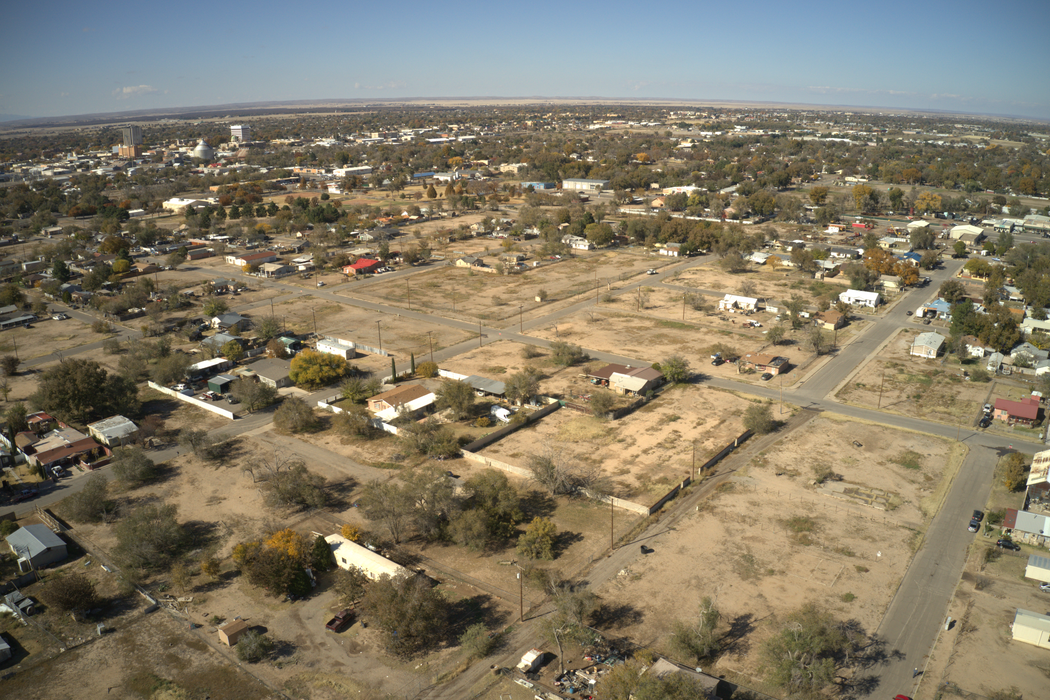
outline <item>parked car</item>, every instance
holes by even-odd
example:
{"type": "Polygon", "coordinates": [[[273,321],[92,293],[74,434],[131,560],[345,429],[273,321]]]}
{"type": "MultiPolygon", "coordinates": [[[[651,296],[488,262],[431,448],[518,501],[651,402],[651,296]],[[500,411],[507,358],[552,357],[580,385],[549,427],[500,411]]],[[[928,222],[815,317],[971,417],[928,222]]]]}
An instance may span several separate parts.
{"type": "Polygon", "coordinates": [[[1039,587],[1041,591],[1046,592],[1050,592],[1050,583],[1044,582],[1045,583],[1041,583],[1039,587]]]}
{"type": "Polygon", "coordinates": [[[186,389],[186,385],[184,383],[180,383],[173,386],[172,385],[172,390],[179,392],[183,391],[186,389]]]}
{"type": "Polygon", "coordinates": [[[725,362],[726,361],[721,358],[717,358],[713,360],[712,360],[711,364],[714,366],[719,366],[725,362]]]}
{"type": "Polygon", "coordinates": [[[325,286],[326,283],[323,281],[318,281],[316,285],[317,287],[321,287],[325,286]]]}
{"type": "Polygon", "coordinates": [[[345,609],[335,614],[333,618],[326,623],[325,628],[335,633],[339,633],[352,623],[353,619],[353,614],[349,609],[345,609]]]}
{"type": "Polygon", "coordinates": [[[761,380],[764,381],[769,381],[774,376],[770,373],[765,373],[761,375],[761,380]]]}
{"type": "Polygon", "coordinates": [[[52,315],[52,319],[57,321],[64,320],[65,320],[69,318],[66,314],[62,313],[56,313],[52,315]]]}
{"type": "Polygon", "coordinates": [[[979,529],[981,524],[979,520],[971,519],[968,527],[968,531],[973,532],[977,532],[979,529]]]}
{"type": "Polygon", "coordinates": [[[38,495],[38,490],[35,488],[27,488],[22,490],[11,499],[12,503],[19,503],[30,500],[38,495]]]}
{"type": "Polygon", "coordinates": [[[912,316],[913,314],[913,312],[911,311],[906,311],[906,315],[908,316],[912,316]]]}
{"type": "Polygon", "coordinates": [[[1011,550],[1012,551],[1020,551],[1020,546],[1015,543],[1011,540],[1006,538],[1001,538],[997,540],[996,545],[998,548],[1011,550]]]}
{"type": "Polygon", "coordinates": [[[235,405],[240,403],[239,400],[235,397],[231,395],[227,395],[226,394],[225,399],[228,404],[235,405]]]}
{"type": "Polygon", "coordinates": [[[992,420],[990,416],[986,415],[979,420],[979,427],[983,429],[990,426],[992,420]]]}
{"type": "Polygon", "coordinates": [[[983,408],[985,414],[986,413],[987,414],[992,412],[993,408],[994,407],[990,404],[986,403],[983,408]]]}
{"type": "Polygon", "coordinates": [[[976,522],[980,522],[983,520],[984,514],[981,510],[974,510],[973,512],[972,519],[978,521],[976,522]]]}
{"type": "Polygon", "coordinates": [[[648,269],[646,272],[647,275],[655,275],[659,273],[654,269],[648,269]]]}

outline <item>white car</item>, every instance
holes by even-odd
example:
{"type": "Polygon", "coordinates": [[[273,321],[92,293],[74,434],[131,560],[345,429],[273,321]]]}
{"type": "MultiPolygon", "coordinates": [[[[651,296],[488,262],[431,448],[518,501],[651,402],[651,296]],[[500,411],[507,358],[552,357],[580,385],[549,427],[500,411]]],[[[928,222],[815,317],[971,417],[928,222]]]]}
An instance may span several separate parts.
{"type": "Polygon", "coordinates": [[[646,272],[647,275],[655,275],[659,273],[654,269],[648,269],[646,272]]]}
{"type": "Polygon", "coordinates": [[[66,314],[62,313],[54,313],[51,318],[56,321],[65,320],[69,318],[66,314]]]}
{"type": "Polygon", "coordinates": [[[323,281],[318,281],[316,284],[317,287],[321,287],[325,286],[326,283],[323,281]]]}
{"type": "Polygon", "coordinates": [[[173,386],[172,389],[173,390],[178,392],[183,391],[186,389],[186,385],[181,383],[173,386]]]}

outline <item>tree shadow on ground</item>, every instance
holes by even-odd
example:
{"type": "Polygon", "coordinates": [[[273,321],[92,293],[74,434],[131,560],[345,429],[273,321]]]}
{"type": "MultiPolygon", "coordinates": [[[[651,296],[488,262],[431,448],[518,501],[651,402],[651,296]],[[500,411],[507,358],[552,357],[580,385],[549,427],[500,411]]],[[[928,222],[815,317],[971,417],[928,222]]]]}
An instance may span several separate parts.
{"type": "Polygon", "coordinates": [[[575,543],[582,542],[584,538],[582,533],[575,532],[563,531],[558,534],[553,547],[555,558],[559,557],[563,554],[575,543]]]}
{"type": "Polygon", "coordinates": [[[352,495],[359,486],[358,481],[348,477],[340,480],[328,481],[326,485],[327,501],[326,508],[335,511],[345,511],[351,507],[352,495]]]}
{"type": "Polygon", "coordinates": [[[527,520],[537,517],[549,517],[556,511],[557,503],[553,497],[546,493],[533,489],[522,495],[520,502],[521,509],[527,520]]]}
{"type": "Polygon", "coordinates": [[[751,645],[748,637],[755,629],[755,619],[753,613],[744,613],[729,620],[729,629],[722,637],[723,652],[741,656],[746,655],[750,650],[751,645]]]}
{"type": "Polygon", "coordinates": [[[456,643],[461,635],[472,625],[478,623],[484,624],[486,628],[491,629],[502,627],[507,621],[508,613],[497,606],[492,597],[486,594],[480,594],[449,603],[447,610],[446,642],[452,644],[456,643]]]}
{"type": "Polygon", "coordinates": [[[619,630],[631,625],[640,623],[644,616],[639,610],[629,603],[603,603],[591,615],[591,619],[595,627],[605,630],[619,630]]]}

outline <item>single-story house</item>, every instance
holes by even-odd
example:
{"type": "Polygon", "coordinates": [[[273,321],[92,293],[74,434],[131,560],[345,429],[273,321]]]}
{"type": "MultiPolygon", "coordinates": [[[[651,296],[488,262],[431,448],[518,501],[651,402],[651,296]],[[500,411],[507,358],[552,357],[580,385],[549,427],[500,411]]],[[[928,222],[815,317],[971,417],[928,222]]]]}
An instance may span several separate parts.
{"type": "Polygon", "coordinates": [[[260,251],[258,252],[250,252],[234,253],[226,255],[224,259],[228,264],[234,265],[242,268],[251,265],[260,265],[277,261],[277,254],[272,251],[260,251]]]}
{"type": "Polygon", "coordinates": [[[916,315],[923,319],[929,317],[936,318],[945,319],[951,314],[951,306],[947,301],[942,298],[938,298],[924,305],[916,311],[916,315]]]}
{"type": "Polygon", "coordinates": [[[850,289],[839,294],[839,300],[851,305],[858,306],[864,306],[874,308],[882,301],[879,293],[850,289]]]}
{"type": "Polygon", "coordinates": [[[745,369],[753,369],[758,372],[769,373],[775,376],[779,374],[784,366],[787,362],[787,358],[763,353],[749,353],[740,358],[740,365],[745,369]]]}
{"type": "Polygon", "coordinates": [[[1050,558],[1037,555],[1030,555],[1026,566],[1025,577],[1045,583],[1050,583],[1050,558]]]}
{"type": "Polygon", "coordinates": [[[845,326],[847,317],[836,309],[828,309],[828,310],[814,314],[815,324],[825,330],[836,330],[845,326]]]}
{"type": "Polygon", "coordinates": [[[345,538],[338,534],[325,536],[325,540],[330,546],[337,565],[343,569],[348,570],[352,567],[356,567],[371,579],[376,580],[383,576],[395,577],[401,574],[408,576],[412,575],[411,571],[364,546],[360,545],[345,538]]]}
{"type": "Polygon", "coordinates": [[[262,275],[269,278],[273,278],[282,277],[293,273],[295,270],[292,266],[277,262],[273,262],[271,263],[265,263],[259,268],[262,275]]]}
{"type": "Polygon", "coordinates": [[[242,331],[247,329],[250,325],[249,319],[234,312],[228,312],[212,318],[210,324],[212,328],[224,331],[238,330],[242,331]]]}
{"type": "Polygon", "coordinates": [[[756,310],[759,299],[731,294],[726,294],[724,298],[719,301],[719,310],[730,310],[752,312],[756,310]]]}
{"type": "Polygon", "coordinates": [[[961,338],[963,346],[970,357],[979,358],[985,357],[988,352],[988,348],[977,337],[970,335],[966,335],[961,338]]]}
{"type": "Polygon", "coordinates": [[[1029,316],[1022,321],[1020,325],[1020,329],[1026,336],[1030,335],[1034,332],[1041,332],[1050,334],[1050,319],[1044,320],[1038,320],[1029,316]]]}
{"type": "Polygon", "coordinates": [[[22,527],[5,538],[11,550],[19,560],[20,570],[23,561],[33,569],[42,568],[66,559],[68,555],[66,543],[46,526],[42,524],[33,524],[22,527]]]}
{"type": "Polygon", "coordinates": [[[376,395],[368,399],[368,409],[374,413],[378,413],[391,408],[397,409],[403,405],[422,398],[431,393],[429,389],[420,384],[404,384],[385,392],[376,395]]]}
{"type": "Polygon", "coordinates": [[[1015,540],[1042,547],[1050,541],[1050,516],[1011,508],[1007,508],[1002,527],[1010,531],[1011,537],[1015,540]]]}
{"type": "Polygon", "coordinates": [[[382,265],[379,260],[362,257],[353,263],[347,265],[342,268],[342,272],[347,275],[351,275],[372,273],[382,265]]]}
{"type": "Polygon", "coordinates": [[[138,428],[132,421],[121,415],[116,415],[88,425],[87,426],[90,435],[100,443],[110,447],[124,446],[135,441],[138,435],[138,428]]]}
{"type": "Polygon", "coordinates": [[[235,620],[218,629],[219,641],[228,646],[235,647],[239,640],[250,628],[246,621],[242,620],[235,620]]]}
{"type": "Polygon", "coordinates": [[[1012,638],[1017,641],[1028,643],[1046,649],[1050,649],[1050,616],[1031,611],[1018,608],[1015,614],[1014,622],[1011,626],[1012,638]]]}
{"type": "Polygon", "coordinates": [[[470,268],[474,266],[478,263],[480,259],[475,256],[466,255],[456,259],[454,264],[458,267],[470,268]]]}
{"type": "Polygon", "coordinates": [[[422,396],[383,410],[378,411],[374,414],[379,420],[389,423],[401,416],[406,416],[414,419],[419,417],[421,412],[436,403],[437,399],[435,394],[428,392],[422,396]]]}
{"type": "Polygon", "coordinates": [[[213,336],[204,339],[200,344],[209,348],[215,352],[220,352],[225,345],[232,341],[239,343],[243,347],[246,342],[244,338],[225,333],[218,333],[213,336]]]}
{"type": "Polygon", "coordinates": [[[910,349],[910,355],[932,359],[936,358],[939,354],[947,338],[935,332],[925,332],[918,335],[913,342],[910,349]]]}
{"type": "Polygon", "coordinates": [[[998,373],[1001,368],[1006,356],[997,351],[991,353],[987,356],[988,358],[986,365],[987,370],[989,371],[998,373]]]}
{"type": "Polygon", "coordinates": [[[347,341],[328,337],[317,340],[316,347],[317,351],[324,354],[331,354],[339,356],[346,360],[350,360],[356,357],[356,344],[351,341],[347,341]]]}
{"type": "Polygon", "coordinates": [[[108,448],[100,445],[92,438],[71,427],[61,427],[40,437],[24,432],[16,435],[16,444],[31,465],[38,465],[48,472],[55,466],[66,466],[77,463],[90,465],[112,454],[108,448]],[[30,437],[29,442],[23,442],[22,438],[30,437]]]}
{"type": "Polygon", "coordinates": [[[902,285],[899,277],[892,275],[881,275],[878,281],[879,286],[883,289],[884,292],[889,292],[896,293],[901,289],[902,285]]]}
{"type": "Polygon", "coordinates": [[[1010,424],[1020,424],[1031,427],[1038,419],[1040,407],[1038,398],[1034,396],[1029,396],[1021,401],[1013,401],[1005,399],[996,399],[994,406],[993,416],[998,419],[1010,424]]]}
{"type": "Polygon", "coordinates": [[[662,384],[664,380],[663,373],[650,367],[632,367],[628,365],[609,364],[587,376],[593,384],[610,387],[620,393],[643,393],[662,384]],[[638,385],[639,389],[631,388],[638,385]]]}
{"type": "Polygon", "coordinates": [[[609,386],[618,393],[626,395],[643,395],[647,392],[661,385],[665,379],[661,372],[650,367],[631,368],[623,372],[613,372],[609,379],[609,386]]]}
{"type": "Polygon", "coordinates": [[[461,380],[472,387],[478,395],[503,396],[505,393],[505,383],[500,381],[491,379],[477,375],[471,375],[461,380]]]}
{"type": "Polygon", "coordinates": [[[189,366],[186,371],[186,377],[192,381],[198,381],[204,378],[208,377],[233,366],[234,362],[220,357],[195,363],[189,366]]]}
{"type": "Polygon", "coordinates": [[[704,696],[690,696],[700,700],[716,700],[720,697],[729,697],[728,687],[723,693],[719,695],[719,679],[704,673],[698,669],[683,666],[661,657],[656,660],[653,664],[644,671],[644,675],[648,675],[661,679],[670,675],[681,675],[690,678],[702,687],[704,696]]]}
{"type": "Polygon", "coordinates": [[[1048,359],[1049,354],[1047,350],[1042,350],[1027,341],[1016,346],[1011,350],[1010,356],[1016,365],[1020,361],[1029,364],[1048,359]]]}
{"type": "Polygon", "coordinates": [[[561,242],[573,249],[578,250],[590,250],[594,248],[594,245],[584,237],[571,234],[566,234],[562,237],[561,242]]]}
{"type": "Polygon", "coordinates": [[[255,373],[260,382],[272,387],[277,388],[287,387],[292,385],[292,381],[289,375],[290,371],[290,362],[287,360],[272,358],[267,358],[258,361],[250,365],[250,369],[255,373]]]}
{"type": "Polygon", "coordinates": [[[679,257],[681,252],[681,243],[672,243],[674,242],[665,244],[658,252],[662,255],[673,257],[679,257]]]}

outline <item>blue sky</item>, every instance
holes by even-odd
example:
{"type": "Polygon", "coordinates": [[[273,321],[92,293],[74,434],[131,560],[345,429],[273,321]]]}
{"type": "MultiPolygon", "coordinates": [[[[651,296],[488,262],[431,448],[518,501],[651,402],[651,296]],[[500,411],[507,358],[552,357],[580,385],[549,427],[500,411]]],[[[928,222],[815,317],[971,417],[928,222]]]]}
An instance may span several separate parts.
{"type": "Polygon", "coordinates": [[[277,100],[420,97],[580,97],[731,100],[932,109],[1050,119],[1050,42],[1046,40],[1047,0],[1005,0],[995,3],[889,0],[879,3],[753,0],[745,3],[671,2],[427,2],[375,3],[314,1],[300,3],[230,2],[19,2],[9,0],[0,16],[0,42],[7,56],[0,77],[0,114],[47,116],[277,100]]]}

